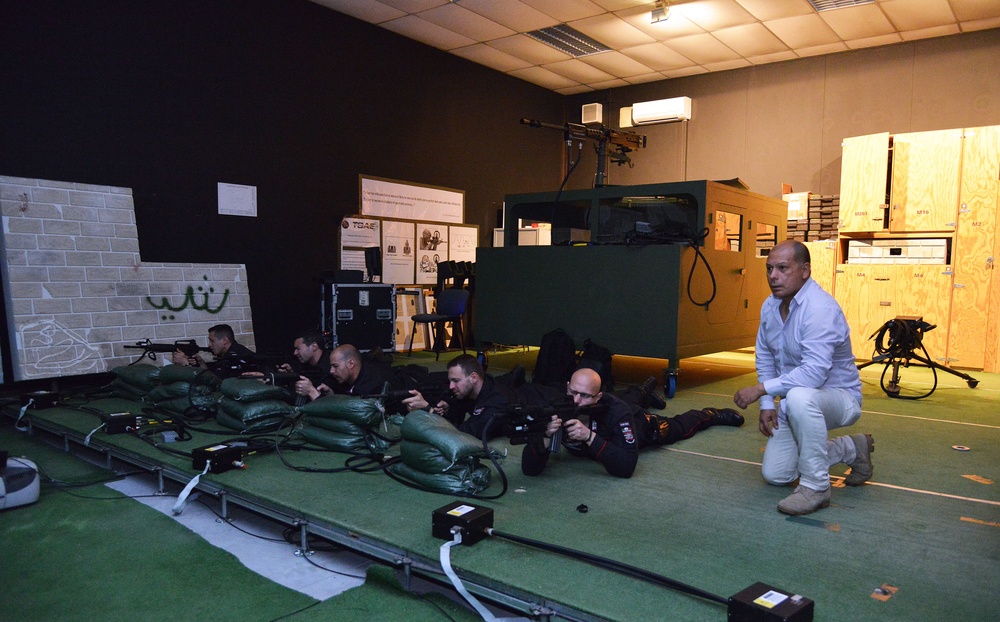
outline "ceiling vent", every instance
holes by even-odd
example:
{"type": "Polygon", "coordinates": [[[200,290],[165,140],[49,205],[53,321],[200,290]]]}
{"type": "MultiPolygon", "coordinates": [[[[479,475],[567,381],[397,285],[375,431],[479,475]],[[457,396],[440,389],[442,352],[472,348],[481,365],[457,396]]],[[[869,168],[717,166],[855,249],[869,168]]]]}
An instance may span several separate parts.
{"type": "Polygon", "coordinates": [[[525,33],[530,37],[553,47],[567,54],[577,58],[603,52],[610,51],[610,48],[565,24],[555,26],[525,33]]]}
{"type": "Polygon", "coordinates": [[[811,5],[819,12],[836,9],[871,4],[875,2],[875,0],[808,0],[810,5],[811,5]]]}

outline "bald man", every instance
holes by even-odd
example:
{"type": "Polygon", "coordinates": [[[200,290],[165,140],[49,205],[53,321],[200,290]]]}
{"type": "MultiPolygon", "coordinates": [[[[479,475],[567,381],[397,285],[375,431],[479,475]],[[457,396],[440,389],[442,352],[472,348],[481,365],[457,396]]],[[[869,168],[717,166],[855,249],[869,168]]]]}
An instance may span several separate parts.
{"type": "MultiPolygon", "coordinates": [[[[547,462],[553,435],[561,428],[563,432],[562,442],[570,454],[595,460],[601,463],[610,475],[625,478],[631,477],[637,464],[639,449],[647,446],[671,444],[690,437],[700,431],[716,425],[740,427],[745,421],[736,410],[708,408],[688,411],[675,417],[662,417],[647,412],[636,399],[625,400],[615,395],[601,391],[601,378],[595,370],[582,367],[571,376],[566,391],[577,407],[599,404],[607,405],[607,412],[592,417],[588,425],[578,419],[570,418],[564,421],[557,416],[553,416],[542,438],[530,441],[522,452],[522,473],[531,476],[542,474],[547,462]]],[[[639,392],[626,392],[625,396],[631,395],[638,398],[639,392]]]]}
{"type": "Polygon", "coordinates": [[[296,385],[296,391],[300,394],[308,395],[311,400],[329,392],[347,395],[377,395],[382,393],[388,381],[390,390],[402,389],[402,385],[393,374],[390,366],[371,360],[365,360],[359,350],[351,344],[343,344],[334,349],[329,355],[330,365],[330,372],[323,384],[316,388],[307,378],[300,379],[296,385]]]}

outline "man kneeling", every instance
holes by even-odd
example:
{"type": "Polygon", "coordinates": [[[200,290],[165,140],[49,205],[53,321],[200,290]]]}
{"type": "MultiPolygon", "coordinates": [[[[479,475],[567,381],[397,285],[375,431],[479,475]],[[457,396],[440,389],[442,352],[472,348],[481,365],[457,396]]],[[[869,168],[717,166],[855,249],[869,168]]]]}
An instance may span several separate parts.
{"type": "Polygon", "coordinates": [[[593,369],[581,368],[574,373],[567,386],[567,392],[577,407],[599,404],[607,406],[603,414],[592,416],[589,425],[572,418],[564,421],[554,414],[543,436],[528,442],[522,453],[522,472],[530,477],[541,474],[547,463],[553,436],[559,429],[563,430],[563,444],[570,454],[595,460],[603,464],[609,474],[624,478],[630,477],[635,469],[640,448],[653,445],[667,445],[690,437],[698,432],[714,425],[741,426],[745,420],[736,410],[707,408],[699,410],[691,410],[675,417],[664,417],[651,414],[641,406],[641,391],[629,390],[620,397],[601,391],[601,377],[593,369]]]}

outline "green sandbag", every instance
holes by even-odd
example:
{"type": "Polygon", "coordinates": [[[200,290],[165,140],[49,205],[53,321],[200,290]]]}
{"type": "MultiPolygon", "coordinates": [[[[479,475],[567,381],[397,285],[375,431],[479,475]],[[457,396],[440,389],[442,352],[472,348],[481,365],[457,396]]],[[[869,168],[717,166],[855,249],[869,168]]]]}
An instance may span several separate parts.
{"type": "Polygon", "coordinates": [[[328,449],[350,453],[361,454],[377,453],[382,455],[389,445],[384,440],[369,433],[361,436],[340,433],[307,424],[298,429],[299,434],[309,442],[328,449]]]}
{"type": "Polygon", "coordinates": [[[444,473],[423,473],[401,462],[388,467],[392,474],[430,491],[448,494],[459,494],[468,495],[477,494],[490,486],[491,472],[487,467],[480,465],[471,468],[467,467],[456,467],[444,473]]]}
{"type": "Polygon", "coordinates": [[[271,421],[276,419],[280,420],[295,414],[295,407],[277,400],[264,400],[256,402],[239,402],[230,398],[223,397],[219,403],[219,413],[241,421],[249,428],[259,419],[271,421]]]}
{"type": "Polygon", "coordinates": [[[264,418],[257,419],[248,424],[241,420],[220,411],[216,416],[216,421],[221,425],[228,428],[239,431],[253,434],[271,432],[278,429],[284,421],[284,417],[264,418]]]}
{"type": "Polygon", "coordinates": [[[178,381],[167,384],[161,384],[150,391],[146,396],[146,401],[152,402],[157,404],[164,401],[180,398],[187,398],[192,393],[190,382],[178,381]]]}
{"type": "Polygon", "coordinates": [[[170,384],[176,382],[193,382],[197,376],[197,383],[214,388],[219,386],[220,380],[214,373],[200,368],[180,365],[166,365],[160,368],[159,379],[161,385],[170,384]]]}
{"type": "Polygon", "coordinates": [[[184,396],[160,401],[156,403],[156,407],[161,410],[167,411],[173,414],[181,415],[186,413],[192,406],[191,401],[188,397],[184,396]]]}
{"type": "Polygon", "coordinates": [[[429,444],[437,448],[450,463],[458,463],[469,457],[488,457],[480,440],[469,434],[460,431],[441,416],[423,411],[415,411],[408,414],[404,419],[401,427],[402,439],[429,444]]]}
{"type": "Polygon", "coordinates": [[[283,400],[290,395],[284,388],[267,384],[255,379],[233,378],[227,378],[221,382],[219,391],[227,397],[238,401],[249,402],[271,399],[283,400]]]}
{"type": "MultiPolygon", "coordinates": [[[[400,455],[404,463],[413,468],[424,473],[443,473],[457,464],[445,457],[437,447],[426,443],[404,439],[400,444],[400,455]]],[[[463,464],[475,464],[476,458],[470,456],[465,458],[463,464]]]]}
{"type": "Polygon", "coordinates": [[[158,380],[161,368],[150,364],[135,364],[133,365],[121,366],[111,369],[111,373],[114,374],[115,378],[145,393],[153,389],[159,382],[158,380]]]}
{"type": "Polygon", "coordinates": [[[382,420],[384,415],[384,409],[379,399],[367,399],[346,395],[327,395],[319,398],[307,404],[301,408],[301,412],[307,417],[345,419],[363,427],[370,428],[377,426],[382,420]]]}
{"type": "Polygon", "coordinates": [[[150,389],[156,387],[144,388],[133,385],[119,378],[115,378],[109,385],[113,394],[118,397],[133,400],[138,400],[146,396],[150,389]]]}
{"type": "Polygon", "coordinates": [[[314,418],[305,417],[302,422],[307,425],[347,435],[358,436],[363,436],[365,433],[365,429],[347,420],[342,419],[314,418]]]}

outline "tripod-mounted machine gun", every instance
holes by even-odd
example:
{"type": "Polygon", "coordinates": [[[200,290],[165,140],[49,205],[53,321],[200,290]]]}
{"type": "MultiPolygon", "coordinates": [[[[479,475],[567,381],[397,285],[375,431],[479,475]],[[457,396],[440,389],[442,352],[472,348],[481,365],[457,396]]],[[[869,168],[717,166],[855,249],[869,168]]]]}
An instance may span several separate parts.
{"type": "Polygon", "coordinates": [[[595,178],[595,187],[602,187],[605,182],[605,163],[608,158],[617,165],[629,164],[631,167],[631,161],[627,154],[646,146],[646,136],[628,132],[606,128],[602,125],[594,127],[571,123],[563,125],[552,124],[530,119],[522,118],[519,123],[535,128],[545,128],[563,131],[567,149],[567,155],[569,159],[569,151],[574,141],[578,146],[577,160],[571,163],[565,179],[567,179],[581,159],[582,147],[585,140],[593,140],[597,142],[597,172],[595,178]],[[609,154],[607,148],[610,143],[614,150],[609,154]]]}

